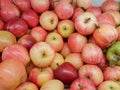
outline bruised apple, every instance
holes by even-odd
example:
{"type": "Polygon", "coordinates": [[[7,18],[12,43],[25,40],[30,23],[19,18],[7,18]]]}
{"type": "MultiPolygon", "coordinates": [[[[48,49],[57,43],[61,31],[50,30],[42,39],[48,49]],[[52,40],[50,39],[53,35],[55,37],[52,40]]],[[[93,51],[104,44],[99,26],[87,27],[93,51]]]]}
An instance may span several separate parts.
{"type": "Polygon", "coordinates": [[[20,61],[13,59],[8,59],[10,60],[6,60],[0,63],[0,90],[15,90],[16,87],[23,82],[25,82],[27,77],[27,75],[25,67],[20,61]]]}

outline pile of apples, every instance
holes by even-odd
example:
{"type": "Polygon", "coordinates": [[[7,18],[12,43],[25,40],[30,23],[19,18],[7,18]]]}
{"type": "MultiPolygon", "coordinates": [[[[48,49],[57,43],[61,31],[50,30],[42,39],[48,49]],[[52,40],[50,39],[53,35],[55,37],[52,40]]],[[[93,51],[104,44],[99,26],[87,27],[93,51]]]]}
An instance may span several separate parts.
{"type": "Polygon", "coordinates": [[[119,14],[120,7],[118,2],[114,0],[105,0],[101,6],[92,6],[92,0],[0,0],[0,90],[63,90],[67,89],[70,90],[120,90],[120,12],[119,14]]]}

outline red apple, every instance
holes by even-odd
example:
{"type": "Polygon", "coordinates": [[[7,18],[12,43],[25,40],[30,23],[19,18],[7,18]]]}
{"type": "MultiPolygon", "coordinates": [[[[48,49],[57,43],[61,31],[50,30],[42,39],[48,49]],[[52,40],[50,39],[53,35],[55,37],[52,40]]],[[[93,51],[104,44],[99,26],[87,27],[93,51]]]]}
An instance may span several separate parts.
{"type": "Polygon", "coordinates": [[[110,10],[114,10],[119,11],[120,7],[119,8],[119,3],[115,0],[107,0],[103,2],[101,6],[102,11],[105,12],[110,10]]]}
{"type": "Polygon", "coordinates": [[[118,34],[117,29],[113,26],[109,24],[104,24],[100,25],[100,27],[96,29],[94,33],[93,32],[93,37],[97,45],[98,45],[102,48],[105,48],[110,46],[111,44],[112,46],[112,42],[113,43],[117,40],[118,36],[118,34]]]}
{"type": "Polygon", "coordinates": [[[81,67],[78,72],[79,74],[80,79],[82,77],[84,77],[89,79],[96,85],[94,86],[98,86],[101,82],[103,82],[104,77],[103,76],[102,70],[96,65],[90,65],[89,64],[85,65],[81,66],[81,67]]]}
{"type": "Polygon", "coordinates": [[[72,64],[68,62],[65,62],[60,65],[59,66],[55,71],[54,74],[56,79],[61,80],[63,83],[68,85],[72,83],[78,76],[77,70],[72,64]]]}
{"type": "Polygon", "coordinates": [[[48,33],[47,31],[40,26],[36,26],[38,27],[35,27],[30,30],[30,34],[37,42],[42,41],[44,41],[48,33]]]}
{"type": "Polygon", "coordinates": [[[96,90],[96,88],[93,82],[90,80],[86,78],[76,78],[78,79],[74,80],[70,86],[70,90],[96,90]]]}
{"type": "Polygon", "coordinates": [[[26,48],[23,46],[19,44],[14,44],[12,45],[11,45],[5,48],[3,52],[2,53],[2,60],[4,61],[5,60],[14,59],[20,61],[26,66],[29,64],[30,60],[29,54],[26,48]]]}
{"type": "Polygon", "coordinates": [[[49,0],[30,0],[32,9],[38,13],[40,14],[48,10],[49,8],[49,4],[50,4],[49,0]]]}
{"type": "Polygon", "coordinates": [[[20,84],[15,90],[38,90],[38,89],[37,85],[33,84],[35,83],[29,82],[24,82],[20,84]]]}
{"type": "Polygon", "coordinates": [[[69,62],[70,63],[78,70],[83,64],[83,60],[81,56],[81,54],[77,53],[71,53],[65,57],[65,62],[69,62]]]}
{"type": "Polygon", "coordinates": [[[4,23],[4,21],[0,19],[0,30],[3,30],[4,28],[5,21],[4,23]]]}
{"type": "Polygon", "coordinates": [[[119,90],[120,88],[119,84],[118,83],[111,80],[106,80],[108,81],[104,81],[98,86],[97,90],[111,90],[111,89],[115,90],[119,90]]]}
{"type": "Polygon", "coordinates": [[[1,53],[4,49],[5,48],[10,45],[15,44],[17,41],[15,35],[8,31],[2,30],[0,30],[0,51],[1,53]]]}
{"type": "Polygon", "coordinates": [[[74,23],[70,20],[66,19],[68,20],[63,20],[59,21],[57,28],[57,31],[63,38],[67,38],[75,31],[74,27],[74,23]]]}
{"type": "Polygon", "coordinates": [[[62,37],[59,33],[55,32],[51,32],[47,34],[49,35],[46,36],[45,42],[46,42],[52,46],[54,50],[58,52],[59,51],[63,48],[64,42],[62,37]]]}
{"type": "Polygon", "coordinates": [[[29,51],[32,46],[36,43],[36,41],[31,35],[27,34],[25,35],[24,35],[18,39],[17,43],[23,46],[29,51]]]}
{"type": "Polygon", "coordinates": [[[28,9],[24,11],[21,16],[27,23],[30,28],[36,27],[38,25],[39,19],[38,15],[37,14],[34,10],[30,9],[28,9]]]}
{"type": "Polygon", "coordinates": [[[74,12],[73,6],[69,3],[62,1],[60,1],[60,3],[59,1],[55,7],[55,11],[59,18],[60,19],[67,19],[71,17],[72,17],[72,16],[74,12]]]}
{"type": "Polygon", "coordinates": [[[50,44],[49,44],[45,42],[39,42],[35,44],[31,47],[30,52],[30,57],[32,61],[36,66],[41,67],[45,67],[49,66],[52,62],[55,56],[55,51],[50,44]]]}
{"type": "Polygon", "coordinates": [[[96,27],[97,23],[98,25],[97,20],[97,19],[93,13],[89,12],[85,12],[83,13],[76,18],[75,21],[75,28],[77,31],[78,32],[83,35],[89,35],[91,34],[95,31],[96,27]]]}
{"type": "Polygon", "coordinates": [[[41,68],[35,67],[37,68],[33,68],[30,73],[29,76],[29,80],[35,84],[39,87],[40,87],[46,82],[54,78],[54,74],[51,68],[49,67],[41,68]]]}
{"type": "Polygon", "coordinates": [[[79,53],[81,52],[84,46],[87,42],[87,37],[78,33],[79,32],[74,32],[76,33],[72,33],[68,38],[68,46],[72,52],[79,53]]]}
{"type": "Polygon", "coordinates": [[[58,17],[55,12],[51,11],[46,11],[44,12],[40,15],[39,22],[41,26],[45,29],[49,31],[53,31],[57,26],[58,22],[58,17]]]}
{"type": "Polygon", "coordinates": [[[11,59],[3,61],[0,63],[0,90],[15,90],[17,86],[23,82],[25,82],[27,78],[27,75],[26,70],[24,66],[20,61],[14,59],[11,59]]]}
{"type": "Polygon", "coordinates": [[[88,64],[96,64],[100,63],[101,59],[103,59],[103,53],[101,48],[95,44],[91,43],[86,43],[88,44],[85,44],[82,50],[81,54],[83,61],[84,62],[88,64]],[[89,53],[88,54],[88,52],[89,52],[89,53]]]}

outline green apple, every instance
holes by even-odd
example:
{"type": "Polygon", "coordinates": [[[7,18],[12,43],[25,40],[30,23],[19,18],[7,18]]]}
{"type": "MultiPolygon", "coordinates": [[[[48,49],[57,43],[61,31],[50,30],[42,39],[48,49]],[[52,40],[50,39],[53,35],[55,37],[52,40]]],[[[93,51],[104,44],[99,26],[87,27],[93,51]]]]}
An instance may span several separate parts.
{"type": "Polygon", "coordinates": [[[115,43],[110,46],[107,50],[106,55],[106,57],[109,62],[110,66],[120,65],[120,41],[116,41],[115,43]]]}

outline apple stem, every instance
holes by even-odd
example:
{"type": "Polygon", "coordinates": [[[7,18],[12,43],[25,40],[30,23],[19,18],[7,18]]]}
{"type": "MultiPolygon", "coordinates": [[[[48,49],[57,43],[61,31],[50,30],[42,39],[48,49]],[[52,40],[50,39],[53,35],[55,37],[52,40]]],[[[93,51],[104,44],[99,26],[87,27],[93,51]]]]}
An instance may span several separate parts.
{"type": "Polygon", "coordinates": [[[91,19],[92,18],[87,18],[85,21],[85,23],[88,23],[91,19]]]}

